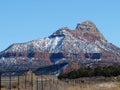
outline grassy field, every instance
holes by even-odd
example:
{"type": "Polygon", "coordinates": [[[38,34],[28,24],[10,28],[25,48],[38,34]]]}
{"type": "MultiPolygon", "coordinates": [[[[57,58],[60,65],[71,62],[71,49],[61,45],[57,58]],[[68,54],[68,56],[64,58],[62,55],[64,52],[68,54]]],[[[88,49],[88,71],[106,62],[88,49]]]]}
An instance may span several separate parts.
{"type": "Polygon", "coordinates": [[[31,78],[30,73],[26,78],[26,84],[25,81],[25,76],[20,76],[19,79],[19,84],[18,81],[18,77],[12,77],[11,80],[12,80],[11,83],[11,89],[9,89],[10,85],[9,79],[7,76],[6,78],[4,77],[2,78],[3,82],[2,80],[2,87],[4,87],[0,90],[120,90],[120,76],[118,77],[111,77],[107,78],[103,77],[95,77],[87,78],[71,79],[73,80],[68,79],[64,80],[63,78],[63,80],[59,80],[54,76],[42,76],[42,79],[41,76],[33,76],[33,78],[31,78]]]}
{"type": "MultiPolygon", "coordinates": [[[[43,90],[54,90],[58,89],[56,90],[120,90],[120,82],[101,82],[103,83],[98,83],[92,84],[94,83],[90,84],[86,84],[86,83],[78,85],[69,85],[71,84],[68,85],[60,83],[59,82],[57,86],[53,85],[50,86],[52,87],[48,86],[44,86],[43,90]]],[[[14,88],[11,90],[18,90],[18,88],[14,88]]],[[[7,90],[5,88],[3,89],[2,87],[2,90],[7,90]]],[[[26,89],[22,89],[22,88],[19,90],[24,90],[26,89]]],[[[38,90],[42,90],[42,89],[39,88],[38,90]]],[[[32,90],[37,90],[35,88],[32,90]]]]}
{"type": "Polygon", "coordinates": [[[71,86],[69,83],[69,88],[68,86],[67,90],[120,90],[120,77],[106,77],[108,78],[102,77],[92,77],[90,78],[82,78],[75,80],[70,80],[71,84],[71,86]],[[73,81],[77,82],[78,81],[83,81],[81,83],[77,83],[73,84],[71,83],[75,83],[73,81]]]}
{"type": "Polygon", "coordinates": [[[120,82],[101,82],[103,83],[98,83],[92,84],[94,83],[90,84],[82,84],[74,86],[71,86],[66,89],[67,90],[120,90],[120,82]]]}

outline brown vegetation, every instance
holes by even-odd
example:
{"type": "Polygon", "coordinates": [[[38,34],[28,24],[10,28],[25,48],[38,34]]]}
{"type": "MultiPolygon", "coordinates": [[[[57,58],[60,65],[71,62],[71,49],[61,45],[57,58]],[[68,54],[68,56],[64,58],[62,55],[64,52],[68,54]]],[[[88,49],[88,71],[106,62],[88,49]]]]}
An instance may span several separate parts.
{"type": "Polygon", "coordinates": [[[93,77],[89,78],[89,77],[74,79],[66,79],[60,80],[56,78],[58,77],[51,75],[44,75],[40,76],[42,75],[37,76],[30,72],[29,72],[25,75],[17,77],[19,76],[13,76],[11,77],[11,82],[9,80],[10,78],[8,77],[2,77],[2,89],[0,90],[120,90],[120,76],[114,77],[93,77]],[[10,84],[10,82],[11,83],[11,87],[10,84]]]}

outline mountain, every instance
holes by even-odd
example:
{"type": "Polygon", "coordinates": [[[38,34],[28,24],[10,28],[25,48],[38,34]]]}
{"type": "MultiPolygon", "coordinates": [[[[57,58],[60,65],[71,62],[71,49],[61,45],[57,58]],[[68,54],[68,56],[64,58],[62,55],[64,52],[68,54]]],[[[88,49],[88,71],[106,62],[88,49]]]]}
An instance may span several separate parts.
{"type": "Polygon", "coordinates": [[[64,71],[69,70],[75,69],[81,66],[82,65],[88,66],[103,65],[116,64],[120,62],[120,48],[117,47],[111,43],[108,42],[105,38],[100,32],[97,28],[95,24],[90,21],[84,21],[84,22],[77,24],[77,25],[74,31],[66,27],[62,28],[58,30],[48,37],[42,38],[43,39],[34,40],[24,43],[17,43],[10,46],[6,49],[4,51],[0,52],[0,64],[1,68],[7,69],[8,67],[10,70],[10,66],[12,68],[16,66],[18,69],[18,66],[22,68],[31,68],[40,67],[44,66],[57,64],[65,62],[67,62],[69,63],[67,67],[64,71]]]}

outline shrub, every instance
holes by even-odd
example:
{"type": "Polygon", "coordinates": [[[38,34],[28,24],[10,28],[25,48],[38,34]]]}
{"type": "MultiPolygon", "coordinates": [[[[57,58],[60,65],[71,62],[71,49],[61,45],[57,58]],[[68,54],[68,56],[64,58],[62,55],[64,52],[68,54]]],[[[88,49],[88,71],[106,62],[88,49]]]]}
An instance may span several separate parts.
{"type": "Polygon", "coordinates": [[[116,76],[120,75],[120,66],[105,66],[103,67],[90,68],[90,67],[85,68],[81,68],[77,70],[71,71],[71,72],[67,74],[63,74],[58,77],[59,79],[66,78],[73,79],[83,77],[93,77],[100,76],[109,77],[116,76]]]}

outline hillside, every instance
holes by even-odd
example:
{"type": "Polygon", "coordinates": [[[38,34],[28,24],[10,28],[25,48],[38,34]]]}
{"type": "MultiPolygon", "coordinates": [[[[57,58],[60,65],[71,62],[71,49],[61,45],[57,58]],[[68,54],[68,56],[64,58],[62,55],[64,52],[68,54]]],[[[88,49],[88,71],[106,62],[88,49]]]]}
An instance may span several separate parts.
{"type": "Polygon", "coordinates": [[[13,44],[6,49],[4,51],[0,52],[0,64],[1,68],[7,69],[11,67],[11,68],[15,68],[12,66],[16,66],[27,68],[35,68],[40,67],[57,64],[59,63],[68,62],[68,65],[64,68],[63,72],[72,71],[70,70],[77,69],[83,65],[85,66],[89,66],[91,67],[99,65],[99,66],[112,65],[118,64],[120,61],[120,48],[117,47],[111,43],[107,41],[103,35],[100,32],[94,23],[90,21],[84,21],[84,22],[77,24],[76,28],[73,30],[70,29],[66,27],[60,29],[55,32],[51,35],[47,37],[35,40],[30,41],[25,43],[17,43],[13,44]]]}

